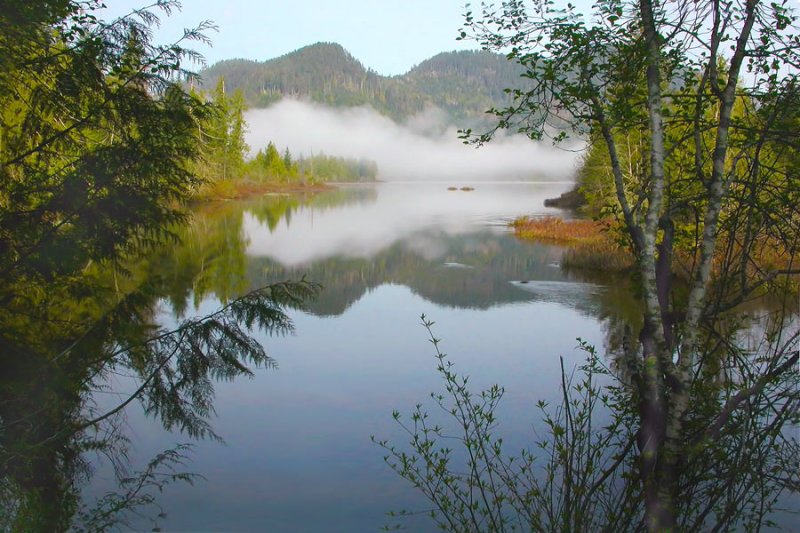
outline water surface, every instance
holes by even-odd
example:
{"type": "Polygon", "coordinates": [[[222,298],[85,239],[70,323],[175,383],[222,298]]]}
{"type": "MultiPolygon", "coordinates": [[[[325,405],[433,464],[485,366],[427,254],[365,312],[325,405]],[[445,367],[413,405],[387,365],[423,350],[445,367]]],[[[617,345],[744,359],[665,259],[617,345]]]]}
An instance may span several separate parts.
{"type": "MultiPolygon", "coordinates": [[[[576,337],[603,346],[606,303],[614,294],[605,284],[573,278],[559,268],[561,248],[518,241],[505,227],[515,216],[558,214],[542,202],[570,187],[568,183],[469,183],[475,191],[448,191],[449,184],[391,183],[345,187],[309,198],[271,196],[247,202],[222,204],[199,212],[185,235],[185,243],[153,265],[176,282],[161,304],[165,319],[213,311],[222,301],[255,286],[302,277],[323,284],[322,294],[303,311],[292,311],[296,333],[286,337],[260,337],[279,368],[258,370],[254,379],[218,384],[214,427],[227,443],[201,442],[196,446],[189,469],[206,477],[194,486],[171,485],[158,500],[167,513],[158,525],[172,531],[376,531],[393,521],[384,514],[392,510],[426,510],[428,504],[382,462],[382,450],[370,442],[371,434],[401,444],[406,438],[390,416],[394,409],[409,414],[416,403],[428,401],[430,392],[441,390],[431,344],[419,320],[422,312],[435,322],[434,331],[459,372],[470,375],[475,390],[499,382],[507,391],[500,409],[501,427],[509,452],[516,453],[534,439],[537,419],[534,401],[557,399],[560,355],[569,367],[583,360],[576,337]]],[[[136,464],[188,437],[159,430],[158,423],[130,408],[127,419],[136,464]]],[[[102,467],[91,490],[98,493],[111,482],[102,467]]],[[[413,531],[434,530],[424,518],[406,524],[413,531]]]]}

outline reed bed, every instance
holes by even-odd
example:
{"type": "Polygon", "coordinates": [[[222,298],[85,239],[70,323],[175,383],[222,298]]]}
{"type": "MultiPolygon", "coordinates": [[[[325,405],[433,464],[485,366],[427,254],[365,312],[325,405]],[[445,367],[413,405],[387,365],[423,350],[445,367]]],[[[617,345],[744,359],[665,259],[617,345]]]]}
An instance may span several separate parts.
{"type": "MultiPolygon", "coordinates": [[[[520,217],[510,224],[516,236],[523,239],[562,245],[568,248],[561,258],[562,267],[612,272],[628,272],[635,267],[633,255],[614,241],[609,230],[613,222],[578,219],[566,220],[555,217],[520,217]]],[[[793,270],[797,262],[795,250],[786,250],[784,244],[773,238],[762,237],[754,248],[749,251],[749,257],[746,263],[746,275],[752,279],[756,279],[765,272],[780,270],[793,270]]],[[[738,242],[732,242],[729,236],[721,236],[712,265],[713,277],[724,275],[739,275],[743,253],[738,242]],[[723,265],[727,262],[732,270],[723,273],[723,265]]],[[[694,257],[684,249],[675,248],[673,261],[674,275],[683,280],[690,280],[699,258],[694,257]]],[[[791,286],[800,285],[800,281],[796,275],[792,280],[791,286]]]]}
{"type": "Polygon", "coordinates": [[[634,261],[633,256],[623,250],[615,243],[607,239],[602,241],[581,244],[576,246],[571,246],[564,254],[561,259],[562,266],[567,269],[571,268],[609,272],[625,272],[634,267],[634,261]]]}
{"type": "Polygon", "coordinates": [[[579,219],[573,220],[566,220],[556,217],[544,217],[538,218],[522,217],[512,221],[511,226],[519,238],[565,244],[579,244],[598,243],[604,240],[610,240],[603,231],[607,224],[599,221],[579,219]]]}
{"type": "Polygon", "coordinates": [[[626,271],[633,265],[633,258],[618,246],[608,233],[609,222],[582,219],[566,220],[555,217],[543,217],[539,218],[521,217],[510,223],[517,237],[524,239],[565,245],[569,247],[562,258],[563,267],[610,271],[626,271]]]}

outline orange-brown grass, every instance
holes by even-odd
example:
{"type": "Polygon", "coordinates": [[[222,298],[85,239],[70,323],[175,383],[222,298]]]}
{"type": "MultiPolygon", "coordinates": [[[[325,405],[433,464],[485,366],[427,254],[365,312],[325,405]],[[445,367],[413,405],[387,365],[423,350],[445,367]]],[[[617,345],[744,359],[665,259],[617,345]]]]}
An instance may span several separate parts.
{"type": "Polygon", "coordinates": [[[602,232],[606,224],[592,220],[565,220],[555,217],[548,217],[536,218],[522,217],[514,220],[511,224],[516,236],[525,239],[566,244],[579,244],[598,243],[609,238],[602,232]]]}
{"type": "Polygon", "coordinates": [[[523,239],[561,244],[569,247],[562,258],[562,265],[566,267],[610,271],[625,271],[633,265],[632,257],[619,247],[605,230],[610,222],[578,219],[574,220],[565,220],[555,217],[532,218],[522,217],[511,223],[517,236],[523,239]]]}
{"type": "MultiPolygon", "coordinates": [[[[516,236],[524,239],[563,245],[569,248],[562,257],[561,262],[563,267],[611,271],[626,271],[634,267],[634,256],[620,247],[605,229],[611,226],[611,221],[575,220],[565,220],[554,217],[531,218],[521,217],[511,223],[516,236]]],[[[796,268],[797,257],[785,249],[783,245],[773,239],[762,237],[746,262],[747,275],[754,278],[758,277],[756,270],[770,271],[796,268]]],[[[715,277],[722,274],[722,265],[728,255],[728,261],[732,260],[734,268],[740,268],[742,250],[737,242],[731,242],[729,236],[722,235],[716,249],[711,271],[715,277]]],[[[676,247],[673,258],[674,275],[686,280],[692,277],[692,268],[700,260],[684,248],[676,247]]]]}

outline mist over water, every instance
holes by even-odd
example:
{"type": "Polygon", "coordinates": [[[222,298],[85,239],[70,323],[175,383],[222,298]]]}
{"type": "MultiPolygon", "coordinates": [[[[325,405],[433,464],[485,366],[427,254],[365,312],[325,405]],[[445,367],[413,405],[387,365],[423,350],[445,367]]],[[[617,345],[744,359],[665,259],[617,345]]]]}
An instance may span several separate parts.
{"type": "Polygon", "coordinates": [[[285,99],[267,108],[248,110],[245,116],[248,126],[246,140],[254,153],[272,141],[281,150],[287,147],[294,156],[323,152],[329,155],[376,160],[379,168],[379,179],[388,181],[407,180],[462,180],[467,181],[501,179],[567,180],[573,177],[580,151],[551,145],[548,141],[534,142],[521,135],[500,136],[481,148],[465,145],[458,137],[456,126],[447,126],[446,118],[441,111],[434,108],[399,124],[368,107],[334,108],[295,100],[285,99]]]}
{"type": "Polygon", "coordinates": [[[370,199],[348,205],[346,209],[318,209],[312,205],[300,206],[290,219],[283,219],[270,228],[252,214],[245,212],[243,219],[244,232],[249,236],[248,256],[268,257],[286,267],[295,267],[332,257],[371,258],[399,241],[427,260],[443,259],[442,235],[458,235],[476,232],[478,228],[493,227],[499,232],[507,232],[507,224],[515,217],[528,214],[557,215],[558,209],[544,207],[544,199],[558,196],[572,185],[568,182],[510,183],[472,182],[475,191],[449,191],[447,182],[417,183],[401,182],[344,186],[343,191],[373,190],[375,194],[370,199]]]}

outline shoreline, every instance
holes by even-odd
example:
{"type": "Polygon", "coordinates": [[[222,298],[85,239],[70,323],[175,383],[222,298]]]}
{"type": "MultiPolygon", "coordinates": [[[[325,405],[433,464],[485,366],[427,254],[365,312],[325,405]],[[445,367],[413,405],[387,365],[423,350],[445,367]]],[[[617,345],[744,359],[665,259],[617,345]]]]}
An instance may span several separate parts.
{"type": "Polygon", "coordinates": [[[517,238],[528,241],[559,245],[567,248],[562,260],[562,267],[589,270],[611,272],[625,272],[634,267],[632,257],[620,248],[610,236],[608,231],[612,224],[610,220],[599,221],[584,219],[563,219],[559,217],[550,216],[538,218],[520,217],[508,224],[517,238]]]}
{"type": "Polygon", "coordinates": [[[245,200],[269,194],[295,194],[318,193],[334,190],[334,185],[327,183],[304,184],[296,183],[266,182],[240,181],[214,184],[210,186],[207,192],[198,194],[193,201],[197,203],[208,203],[226,201],[234,201],[245,200]]]}

